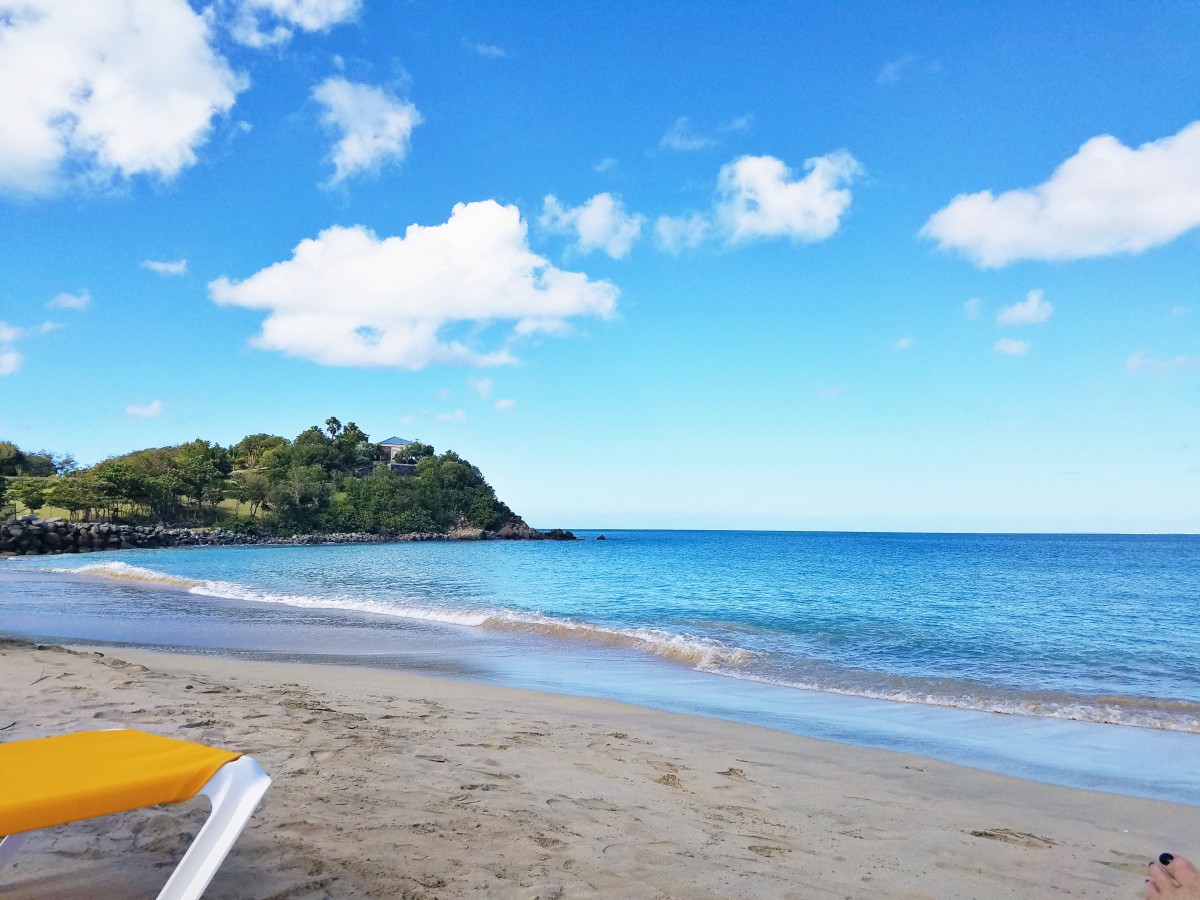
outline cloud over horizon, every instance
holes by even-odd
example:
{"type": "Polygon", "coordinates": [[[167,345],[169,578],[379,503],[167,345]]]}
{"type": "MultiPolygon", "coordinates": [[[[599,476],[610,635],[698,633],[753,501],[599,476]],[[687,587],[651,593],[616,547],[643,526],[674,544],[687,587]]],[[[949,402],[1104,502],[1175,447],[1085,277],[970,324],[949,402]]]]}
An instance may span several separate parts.
{"type": "Polygon", "coordinates": [[[517,208],[489,200],[455,205],[447,222],[432,226],[410,225],[403,236],[381,238],[362,226],[333,226],[297,244],[290,259],[278,262],[239,282],[223,277],[209,283],[209,295],[215,303],[268,311],[253,345],[332,366],[423,368],[434,363],[493,365],[515,362],[508,345],[516,336],[565,332],[571,319],[582,316],[611,317],[620,292],[609,281],[590,281],[585,274],[558,269],[528,247],[528,229],[517,208]],[[491,326],[509,329],[499,347],[475,349],[491,326]]]}
{"type": "Polygon", "coordinates": [[[321,122],[340,134],[328,157],[336,169],[328,184],[336,185],[352,175],[377,172],[384,164],[401,162],[406,156],[412,131],[423,119],[413,103],[399,100],[380,88],[366,84],[351,82],[337,75],[324,80],[313,89],[312,96],[322,107],[321,122]]]}
{"type": "Polygon", "coordinates": [[[1030,188],[1007,191],[998,195],[989,190],[958,195],[945,207],[931,215],[919,235],[936,241],[939,249],[957,251],[982,268],[1000,268],[1020,260],[1071,260],[1139,252],[1168,243],[1200,225],[1200,120],[1185,127],[1176,134],[1131,149],[1109,134],[1085,141],[1077,153],[1058,166],[1047,181],[1030,188]]]}
{"type": "Polygon", "coordinates": [[[45,196],[72,184],[94,184],[142,174],[168,180],[196,162],[196,152],[207,140],[214,118],[227,112],[248,84],[212,46],[210,23],[184,0],[24,0],[0,20],[0,116],[0,191],[45,196]]]}

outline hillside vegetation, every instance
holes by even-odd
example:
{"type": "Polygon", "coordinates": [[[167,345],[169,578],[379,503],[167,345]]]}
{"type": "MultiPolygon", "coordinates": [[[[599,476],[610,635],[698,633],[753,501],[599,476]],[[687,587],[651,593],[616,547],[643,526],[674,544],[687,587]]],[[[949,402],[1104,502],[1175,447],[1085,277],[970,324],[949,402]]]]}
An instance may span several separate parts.
{"type": "Polygon", "coordinates": [[[78,467],[70,456],[23,451],[13,443],[0,442],[0,505],[9,504],[9,512],[61,510],[72,520],[210,526],[247,533],[420,532],[444,533],[452,528],[496,529],[518,518],[499,500],[478,469],[452,451],[437,454],[431,445],[409,444],[406,475],[396,474],[384,462],[387,454],[353,423],[345,425],[330,417],[324,429],[314,425],[291,440],[270,434],[251,434],[228,448],[199,438],[177,446],[150,448],[107,459],[89,468],[78,467]]]}

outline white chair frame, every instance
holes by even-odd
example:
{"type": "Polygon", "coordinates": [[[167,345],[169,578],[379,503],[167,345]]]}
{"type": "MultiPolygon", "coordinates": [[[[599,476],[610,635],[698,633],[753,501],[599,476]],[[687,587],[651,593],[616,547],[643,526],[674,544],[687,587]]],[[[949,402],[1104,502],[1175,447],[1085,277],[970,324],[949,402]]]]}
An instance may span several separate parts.
{"type": "MultiPolygon", "coordinates": [[[[158,896],[158,900],[199,900],[269,787],[271,780],[253,758],[243,756],[222,766],[198,792],[209,800],[211,807],[210,815],[158,896]]],[[[0,869],[6,867],[17,854],[32,831],[5,836],[0,842],[0,869]]]]}

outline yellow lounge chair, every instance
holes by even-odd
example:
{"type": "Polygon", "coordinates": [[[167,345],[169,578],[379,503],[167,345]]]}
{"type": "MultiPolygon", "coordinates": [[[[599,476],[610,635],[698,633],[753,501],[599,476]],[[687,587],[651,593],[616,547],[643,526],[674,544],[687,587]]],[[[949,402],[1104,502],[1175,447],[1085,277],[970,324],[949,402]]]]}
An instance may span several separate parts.
{"type": "Polygon", "coordinates": [[[159,900],[193,900],[201,896],[269,786],[270,779],[253,759],[240,754],[132,730],[113,730],[76,733],[0,744],[0,836],[0,871],[13,858],[31,831],[157,804],[184,802],[201,793],[209,799],[213,810],[159,896],[159,900]]]}

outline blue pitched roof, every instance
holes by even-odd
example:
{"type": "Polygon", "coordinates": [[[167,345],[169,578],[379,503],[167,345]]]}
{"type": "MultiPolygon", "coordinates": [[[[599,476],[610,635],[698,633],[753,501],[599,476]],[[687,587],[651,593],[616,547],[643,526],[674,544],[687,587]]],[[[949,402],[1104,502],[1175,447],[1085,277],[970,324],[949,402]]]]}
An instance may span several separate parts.
{"type": "Polygon", "coordinates": [[[378,443],[382,445],[392,445],[401,446],[413,443],[413,441],[395,436],[394,436],[378,443]]]}

